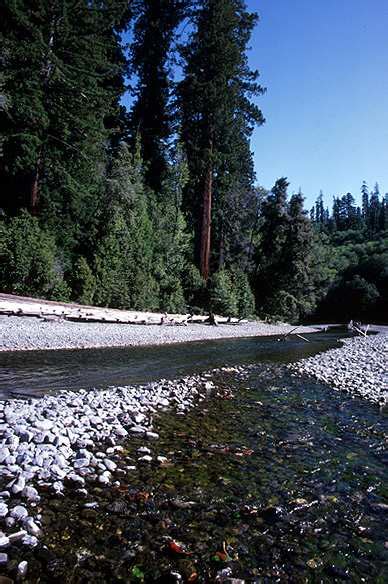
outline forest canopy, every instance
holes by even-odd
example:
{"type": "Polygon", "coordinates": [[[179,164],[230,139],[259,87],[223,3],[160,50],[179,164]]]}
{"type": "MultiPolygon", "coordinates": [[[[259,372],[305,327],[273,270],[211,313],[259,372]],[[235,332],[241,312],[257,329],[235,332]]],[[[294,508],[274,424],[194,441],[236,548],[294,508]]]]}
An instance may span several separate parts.
{"type": "Polygon", "coordinates": [[[5,292],[112,307],[175,312],[212,312],[241,317],[255,316],[296,322],[316,319],[342,321],[353,319],[388,322],[388,196],[362,183],[357,200],[352,193],[334,194],[330,210],[321,192],[311,212],[305,211],[303,193],[290,193],[287,179],[280,176],[269,192],[257,184],[250,141],[253,130],[266,122],[258,104],[265,89],[259,82],[259,72],[249,67],[248,50],[253,29],[259,24],[257,15],[249,12],[243,0],[17,0],[3,0],[0,7],[0,148],[0,290],[5,292]],[[123,107],[123,95],[131,91],[131,106],[123,107]]]}

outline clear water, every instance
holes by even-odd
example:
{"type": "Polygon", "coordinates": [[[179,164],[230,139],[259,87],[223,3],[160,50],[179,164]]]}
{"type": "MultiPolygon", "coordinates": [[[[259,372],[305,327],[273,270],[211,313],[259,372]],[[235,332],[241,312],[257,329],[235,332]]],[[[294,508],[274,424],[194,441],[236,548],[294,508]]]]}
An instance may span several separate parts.
{"type": "Polygon", "coordinates": [[[124,470],[130,463],[136,467],[119,475],[120,487],[90,485],[88,499],[70,489],[60,499],[44,493],[40,509],[44,531],[41,547],[14,549],[8,575],[14,578],[18,560],[29,561],[28,583],[63,583],[216,582],[222,570],[248,583],[301,583],[362,582],[382,584],[388,581],[388,461],[386,442],[388,428],[386,415],[375,405],[346,395],[314,381],[292,376],[283,364],[337,345],[335,334],[310,335],[311,344],[296,339],[282,343],[273,338],[245,339],[152,348],[0,355],[3,371],[0,381],[3,395],[9,395],[10,386],[27,395],[67,388],[102,386],[176,376],[229,364],[256,363],[244,373],[222,372],[212,374],[219,392],[183,417],[173,412],[159,412],[153,421],[161,440],[149,443],[154,461],[150,464],[137,463],[137,449],[145,443],[135,437],[126,442],[117,462],[124,470]],[[85,501],[98,501],[99,509],[84,509],[85,501]],[[158,454],[168,457],[168,464],[161,466],[155,461],[158,454]]]}
{"type": "Polygon", "coordinates": [[[256,583],[289,582],[295,583],[370,582],[383,584],[388,581],[387,547],[388,525],[387,455],[384,449],[384,434],[387,429],[386,421],[376,406],[350,398],[320,384],[292,377],[281,365],[270,364],[257,366],[246,376],[225,373],[216,375],[216,381],[224,393],[207,401],[184,417],[166,413],[156,416],[155,423],[161,437],[159,442],[149,444],[153,457],[163,454],[171,461],[167,466],[136,464],[137,448],[145,443],[135,438],[128,442],[118,464],[135,460],[136,468],[121,475],[119,488],[92,487],[89,500],[99,502],[99,510],[85,510],[83,497],[69,492],[65,498],[56,499],[49,496],[43,501],[46,549],[22,554],[29,561],[31,582],[105,583],[128,582],[215,582],[221,570],[230,570],[234,577],[256,583]],[[171,540],[180,546],[172,550],[171,540]]]}
{"type": "Polygon", "coordinates": [[[125,385],[166,378],[173,378],[225,365],[252,363],[267,361],[283,363],[296,360],[339,345],[337,341],[341,333],[330,332],[308,335],[309,344],[296,337],[280,342],[277,337],[266,337],[220,340],[150,347],[47,351],[9,352],[0,352],[0,399],[21,395],[38,395],[63,389],[100,388],[110,385],[125,385]]]}

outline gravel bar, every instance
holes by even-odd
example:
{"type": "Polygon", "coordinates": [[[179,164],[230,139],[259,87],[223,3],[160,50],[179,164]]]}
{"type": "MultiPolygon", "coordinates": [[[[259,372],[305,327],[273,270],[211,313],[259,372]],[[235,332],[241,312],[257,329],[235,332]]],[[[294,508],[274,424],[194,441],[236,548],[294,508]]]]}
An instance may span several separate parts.
{"type": "MultiPolygon", "coordinates": [[[[157,411],[163,409],[173,409],[177,415],[182,415],[206,398],[222,396],[225,390],[217,388],[212,378],[215,371],[199,375],[189,376],[175,380],[162,380],[141,386],[110,387],[105,390],[81,391],[63,391],[59,395],[27,400],[18,399],[0,402],[0,549],[3,554],[3,565],[12,559],[14,546],[36,547],[42,535],[42,516],[39,510],[42,490],[61,496],[65,489],[70,489],[76,497],[85,499],[85,509],[98,504],[90,500],[89,487],[96,484],[100,487],[120,486],[122,477],[127,477],[140,465],[163,465],[168,459],[153,452],[159,436],[154,426],[153,418],[157,411]],[[140,438],[144,444],[137,451],[136,458],[128,457],[121,443],[133,437],[140,438]]],[[[244,369],[237,367],[220,369],[244,376],[244,369]]]]}
{"type": "MultiPolygon", "coordinates": [[[[276,335],[284,335],[295,327],[287,324],[272,325],[259,322],[251,322],[234,325],[225,324],[217,326],[202,324],[189,324],[185,326],[116,324],[104,323],[83,323],[64,321],[45,321],[39,318],[27,317],[14,317],[0,316],[0,351],[40,350],[57,349],[91,348],[154,345],[216,339],[276,335]]],[[[314,327],[299,327],[297,332],[303,334],[317,332],[314,327]]]]}
{"type": "Polygon", "coordinates": [[[360,337],[342,340],[344,346],[302,360],[290,365],[290,370],[297,374],[307,375],[328,384],[336,390],[344,390],[354,396],[362,397],[380,404],[385,404],[388,400],[388,334],[380,334],[364,338],[360,337]]]}

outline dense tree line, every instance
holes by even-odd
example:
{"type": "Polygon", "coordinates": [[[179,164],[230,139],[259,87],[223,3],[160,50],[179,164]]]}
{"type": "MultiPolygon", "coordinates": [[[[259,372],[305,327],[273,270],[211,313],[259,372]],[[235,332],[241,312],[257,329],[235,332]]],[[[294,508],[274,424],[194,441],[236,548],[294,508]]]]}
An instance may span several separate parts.
{"type": "Polygon", "coordinates": [[[281,177],[270,192],[257,186],[250,143],[251,132],[265,120],[255,100],[265,91],[259,83],[259,73],[248,66],[247,49],[258,16],[249,12],[243,0],[4,0],[0,7],[0,117],[1,139],[0,178],[0,286],[3,291],[112,307],[173,311],[207,311],[243,316],[254,315],[298,321],[316,314],[329,317],[333,294],[353,294],[364,316],[373,305],[373,315],[379,314],[387,289],[380,271],[387,268],[377,248],[387,226],[387,198],[363,185],[362,207],[358,209],[351,194],[335,198],[331,214],[325,207],[321,195],[309,217],[304,209],[302,193],[288,195],[288,181],[281,177]],[[367,253],[347,262],[344,241],[338,237],[350,237],[353,246],[369,247],[367,253]],[[129,83],[132,96],[131,108],[120,105],[129,83]]]}
{"type": "Polygon", "coordinates": [[[361,187],[360,197],[361,205],[356,205],[355,197],[349,192],[341,197],[334,197],[331,211],[324,207],[322,192],[318,197],[315,205],[309,213],[322,245],[331,251],[328,261],[332,274],[323,289],[324,293],[316,309],[316,314],[322,319],[332,318],[343,321],[356,318],[360,320],[388,321],[388,194],[381,195],[377,182],[371,191],[364,181],[361,187]]]}

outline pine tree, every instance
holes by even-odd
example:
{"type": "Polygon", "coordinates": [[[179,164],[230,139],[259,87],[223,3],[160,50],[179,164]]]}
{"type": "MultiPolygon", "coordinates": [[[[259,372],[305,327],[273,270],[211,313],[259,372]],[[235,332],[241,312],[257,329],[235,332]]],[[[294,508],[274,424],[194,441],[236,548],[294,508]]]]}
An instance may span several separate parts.
{"type": "Polygon", "coordinates": [[[379,219],[381,206],[380,199],[380,195],[378,183],[376,183],[374,189],[370,195],[369,208],[367,222],[368,227],[370,234],[374,235],[378,231],[379,227],[379,219]]]}
{"type": "Polygon", "coordinates": [[[369,192],[368,187],[365,181],[363,181],[361,189],[362,201],[362,216],[365,222],[366,222],[369,214],[369,192]]]}
{"type": "Polygon", "coordinates": [[[195,260],[205,281],[209,277],[211,253],[218,267],[222,262],[222,257],[230,232],[230,227],[227,223],[228,215],[233,208],[232,198],[234,194],[252,186],[254,174],[249,142],[253,125],[263,123],[263,117],[260,111],[250,100],[250,96],[260,94],[264,90],[257,84],[258,72],[250,70],[246,57],[247,44],[257,19],[257,15],[248,13],[244,0],[204,0],[194,18],[194,32],[182,52],[184,60],[184,78],[177,88],[182,119],[182,138],[187,154],[190,178],[185,194],[185,207],[195,234],[195,260]],[[213,236],[211,232],[212,221],[214,226],[213,236]]]}
{"type": "Polygon", "coordinates": [[[0,177],[6,191],[4,207],[11,211],[23,206],[43,216],[46,222],[61,222],[60,236],[62,245],[78,246],[88,254],[94,237],[99,210],[99,197],[106,155],[106,145],[113,132],[118,113],[118,101],[123,88],[124,61],[120,41],[120,33],[129,17],[125,0],[111,0],[103,5],[97,1],[84,2],[67,0],[40,2],[36,0],[6,0],[2,3],[0,17],[4,27],[6,75],[5,90],[11,97],[5,124],[4,161],[0,177]]]}
{"type": "Polygon", "coordinates": [[[281,289],[284,266],[284,247],[286,242],[289,219],[287,203],[287,189],[289,185],[286,178],[280,178],[276,182],[273,188],[262,205],[262,221],[260,242],[256,251],[256,270],[255,285],[256,305],[260,310],[265,312],[268,302],[272,295],[276,295],[277,291],[281,289]]]}
{"type": "Polygon", "coordinates": [[[130,118],[133,136],[140,135],[142,150],[142,155],[146,168],[145,176],[147,185],[156,192],[160,193],[163,181],[166,177],[168,156],[168,145],[172,132],[172,126],[170,96],[170,88],[171,84],[169,66],[170,51],[174,33],[185,13],[187,0],[143,0],[134,4],[138,16],[134,28],[134,41],[131,48],[131,62],[133,73],[139,78],[134,92],[135,101],[130,118]]]}

